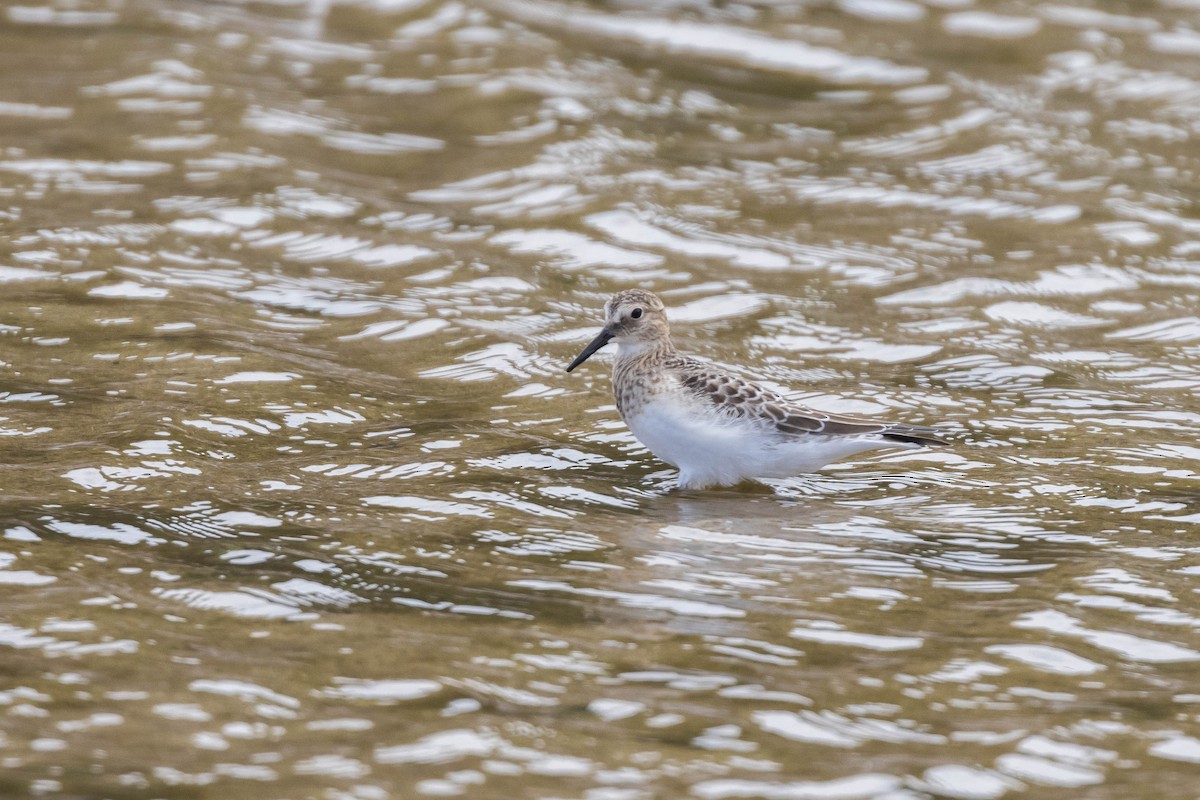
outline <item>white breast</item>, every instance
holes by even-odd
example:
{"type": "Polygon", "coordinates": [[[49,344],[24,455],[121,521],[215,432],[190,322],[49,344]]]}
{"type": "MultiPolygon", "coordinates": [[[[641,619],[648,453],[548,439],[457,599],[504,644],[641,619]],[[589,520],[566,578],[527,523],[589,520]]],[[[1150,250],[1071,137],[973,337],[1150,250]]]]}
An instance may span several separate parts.
{"type": "Polygon", "coordinates": [[[746,428],[721,421],[717,414],[707,413],[699,406],[657,399],[648,403],[626,421],[635,436],[656,456],[680,469],[680,486],[729,485],[751,476],[745,471],[750,451],[759,449],[746,441],[746,428]]]}

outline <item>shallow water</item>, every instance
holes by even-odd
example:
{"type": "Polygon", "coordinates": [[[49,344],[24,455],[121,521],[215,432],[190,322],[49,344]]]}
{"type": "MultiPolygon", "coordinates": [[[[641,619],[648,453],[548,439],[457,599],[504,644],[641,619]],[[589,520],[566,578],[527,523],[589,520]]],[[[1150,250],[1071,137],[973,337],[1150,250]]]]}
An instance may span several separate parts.
{"type": "Polygon", "coordinates": [[[814,798],[1191,797],[1200,756],[1200,410],[1200,212],[1196,200],[1200,122],[1200,34],[1191,0],[1112,4],[882,0],[817,3],[558,3],[517,0],[212,3],[84,1],[0,7],[0,431],[5,449],[0,557],[0,792],[6,796],[292,798],[814,798]],[[959,433],[953,450],[867,457],[762,490],[674,492],[672,472],[639,447],[616,416],[602,356],[568,377],[562,368],[595,331],[605,295],[636,284],[666,297],[680,346],[833,410],[944,424],[959,433]]]}

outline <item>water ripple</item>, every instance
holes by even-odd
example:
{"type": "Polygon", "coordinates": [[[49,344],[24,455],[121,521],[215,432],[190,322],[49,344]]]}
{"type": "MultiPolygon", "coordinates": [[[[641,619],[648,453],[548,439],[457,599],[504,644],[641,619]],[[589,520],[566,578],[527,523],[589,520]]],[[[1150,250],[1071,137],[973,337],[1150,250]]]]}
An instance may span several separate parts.
{"type": "Polygon", "coordinates": [[[1155,797],[1185,785],[1200,753],[1188,668],[1200,657],[1197,526],[1197,228],[1191,189],[1200,92],[1194,22],[1181,2],[1138,9],[852,0],[828,4],[656,3],[618,10],[563,2],[383,0],[130,6],[97,2],[11,7],[3,66],[0,219],[6,227],[0,401],[6,495],[0,580],[9,601],[0,637],[10,679],[0,692],[7,787],[16,795],[402,796],[526,797],[1005,797],[1118,792],[1135,782],[1155,797]],[[941,423],[956,439],[946,451],[865,457],[764,487],[686,494],[619,421],[602,364],[565,376],[563,365],[595,332],[605,296],[635,283],[665,297],[679,346],[826,409],[941,423]]]}

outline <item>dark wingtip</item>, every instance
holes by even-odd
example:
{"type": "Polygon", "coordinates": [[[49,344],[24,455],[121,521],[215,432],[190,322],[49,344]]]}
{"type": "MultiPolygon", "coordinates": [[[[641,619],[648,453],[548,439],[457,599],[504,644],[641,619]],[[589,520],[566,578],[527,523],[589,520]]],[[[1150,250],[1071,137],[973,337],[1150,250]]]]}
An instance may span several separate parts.
{"type": "Polygon", "coordinates": [[[894,441],[905,443],[915,444],[921,446],[950,446],[951,442],[930,433],[911,433],[889,432],[883,434],[884,438],[894,441]]]}

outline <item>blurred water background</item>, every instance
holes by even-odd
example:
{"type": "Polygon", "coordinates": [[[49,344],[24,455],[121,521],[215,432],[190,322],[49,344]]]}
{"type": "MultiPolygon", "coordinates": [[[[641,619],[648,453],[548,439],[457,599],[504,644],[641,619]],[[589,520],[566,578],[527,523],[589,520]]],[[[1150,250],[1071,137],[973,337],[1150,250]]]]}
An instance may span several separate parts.
{"type": "Polygon", "coordinates": [[[1200,203],[1200,5],[1194,0],[932,0],[346,1],[25,0],[0,6],[0,598],[0,794],[12,798],[488,798],[857,800],[1195,797],[1200,751],[1200,203]],[[569,377],[561,369],[596,330],[606,294],[636,284],[665,296],[680,346],[832,410],[946,424],[961,435],[955,449],[865,458],[763,490],[684,493],[619,423],[602,358],[569,377]]]}

